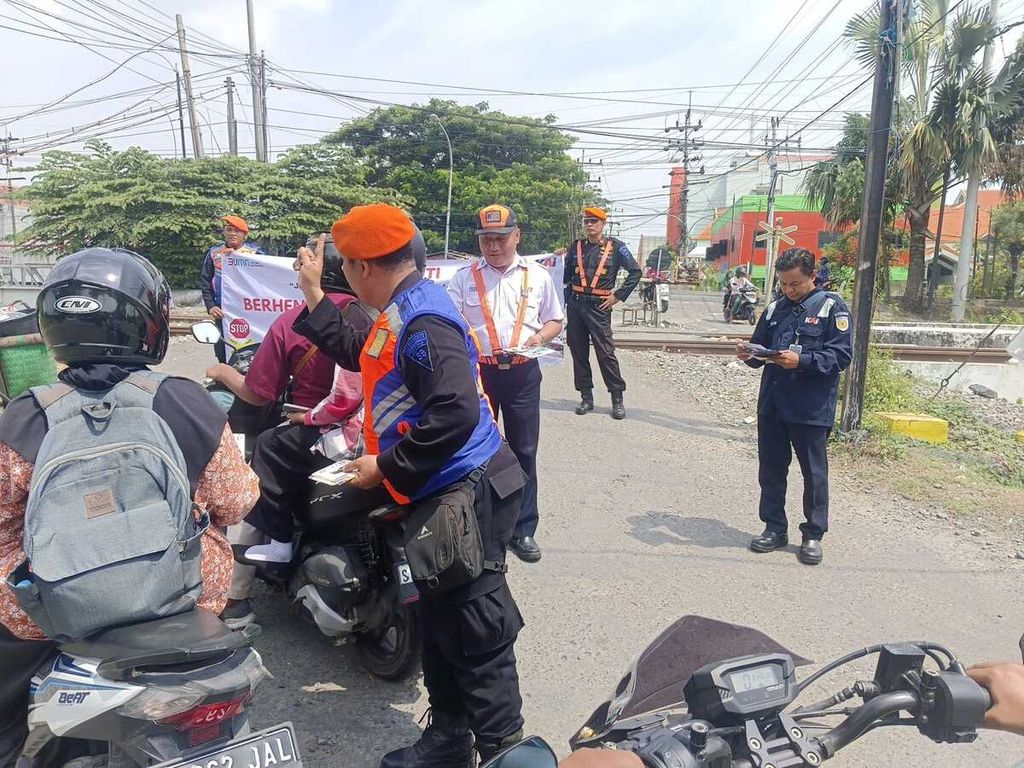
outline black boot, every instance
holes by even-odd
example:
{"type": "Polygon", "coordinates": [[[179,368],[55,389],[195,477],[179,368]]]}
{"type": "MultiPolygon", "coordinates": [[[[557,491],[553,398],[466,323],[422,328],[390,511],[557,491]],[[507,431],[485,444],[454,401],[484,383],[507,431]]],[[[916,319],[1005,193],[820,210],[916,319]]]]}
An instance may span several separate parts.
{"type": "Polygon", "coordinates": [[[480,763],[483,764],[494,757],[501,752],[519,743],[523,738],[523,730],[521,729],[515,733],[500,740],[495,741],[485,740],[481,739],[477,740],[476,747],[480,757],[480,763]]]}
{"type": "Polygon", "coordinates": [[[611,394],[612,402],[612,419],[621,420],[626,417],[626,413],[623,400],[623,393],[621,392],[611,394]]]}
{"type": "Polygon", "coordinates": [[[594,410],[593,390],[581,391],[581,403],[576,407],[575,412],[578,415],[584,415],[589,412],[594,410]]]}
{"type": "Polygon", "coordinates": [[[472,735],[469,730],[467,718],[463,715],[457,716],[429,709],[428,725],[418,741],[412,745],[385,754],[380,763],[380,768],[472,768],[475,764],[472,735]]]}

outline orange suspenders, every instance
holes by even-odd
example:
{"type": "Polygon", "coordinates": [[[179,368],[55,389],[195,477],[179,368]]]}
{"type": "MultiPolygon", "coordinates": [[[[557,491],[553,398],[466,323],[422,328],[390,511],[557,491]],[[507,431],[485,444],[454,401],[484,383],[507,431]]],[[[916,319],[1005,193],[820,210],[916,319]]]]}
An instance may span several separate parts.
{"type": "Polygon", "coordinates": [[[611,290],[596,288],[599,280],[603,274],[614,244],[612,240],[608,240],[603,248],[599,263],[589,286],[587,285],[585,268],[583,260],[583,248],[582,241],[577,241],[577,263],[580,285],[572,285],[572,290],[579,293],[589,293],[596,296],[608,296],[612,294],[611,290]]]}
{"type": "MultiPolygon", "coordinates": [[[[473,265],[471,270],[478,295],[480,297],[481,307],[491,348],[491,354],[497,356],[503,349],[495,325],[493,316],[488,302],[485,282],[482,275],[482,264],[473,265]]],[[[510,349],[518,347],[526,313],[529,291],[529,281],[528,266],[523,265],[522,286],[516,319],[510,344],[510,349]]]]}

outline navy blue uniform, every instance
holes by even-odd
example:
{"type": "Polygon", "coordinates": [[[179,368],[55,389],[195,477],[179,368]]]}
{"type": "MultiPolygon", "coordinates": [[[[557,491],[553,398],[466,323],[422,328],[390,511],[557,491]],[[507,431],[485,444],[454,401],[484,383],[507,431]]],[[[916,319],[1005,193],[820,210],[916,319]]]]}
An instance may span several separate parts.
{"type": "MultiPolygon", "coordinates": [[[[827,441],[834,422],[840,373],[851,363],[851,323],[849,309],[838,295],[815,289],[799,302],[793,302],[784,296],[770,304],[759,320],[750,341],[775,350],[788,350],[792,344],[801,346],[799,366],[791,371],[768,363],[762,377],[758,405],[759,482],[761,487],[760,516],[769,531],[786,532],[788,527],[785,509],[788,470],[795,451],[804,479],[803,507],[806,520],[800,527],[804,539],[821,539],[828,527],[828,480],[827,441]]],[[[746,363],[752,367],[766,365],[763,361],[751,359],[746,363]]]]}

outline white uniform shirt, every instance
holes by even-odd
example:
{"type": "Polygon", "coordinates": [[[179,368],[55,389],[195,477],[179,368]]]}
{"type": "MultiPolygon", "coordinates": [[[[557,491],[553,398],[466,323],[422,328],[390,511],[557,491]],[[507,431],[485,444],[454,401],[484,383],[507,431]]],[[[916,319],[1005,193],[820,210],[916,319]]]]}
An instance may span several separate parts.
{"type": "Polygon", "coordinates": [[[564,314],[556,288],[547,270],[536,262],[528,261],[517,254],[513,262],[504,273],[489,265],[482,257],[457,272],[447,284],[448,293],[478,337],[484,356],[493,356],[481,300],[478,294],[472,270],[479,265],[486,289],[488,305],[492,314],[496,332],[503,348],[510,348],[520,302],[524,269],[528,270],[528,295],[523,325],[518,342],[520,347],[548,321],[564,321],[564,314]]]}

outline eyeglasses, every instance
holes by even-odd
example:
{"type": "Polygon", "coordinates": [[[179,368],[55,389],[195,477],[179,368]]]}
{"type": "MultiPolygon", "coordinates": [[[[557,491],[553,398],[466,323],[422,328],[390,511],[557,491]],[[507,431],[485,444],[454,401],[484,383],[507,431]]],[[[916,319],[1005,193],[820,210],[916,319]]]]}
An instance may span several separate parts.
{"type": "Polygon", "coordinates": [[[583,218],[583,223],[587,225],[592,224],[596,224],[600,222],[600,219],[596,218],[589,217],[587,218],[583,218]]]}

